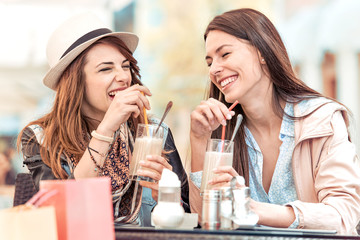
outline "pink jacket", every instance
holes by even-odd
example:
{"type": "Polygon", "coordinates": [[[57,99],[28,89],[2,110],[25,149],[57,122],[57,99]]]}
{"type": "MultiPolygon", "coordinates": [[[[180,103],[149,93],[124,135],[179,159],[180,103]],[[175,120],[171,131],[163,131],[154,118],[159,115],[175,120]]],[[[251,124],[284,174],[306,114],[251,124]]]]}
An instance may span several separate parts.
{"type": "MultiPolygon", "coordinates": [[[[318,229],[336,229],[339,234],[357,234],[355,228],[360,219],[360,170],[354,144],[348,141],[348,118],[346,109],[337,103],[326,100],[321,104],[313,106],[302,113],[296,104],[294,107],[295,116],[301,116],[307,113],[314,112],[304,119],[295,121],[295,146],[292,159],[293,163],[293,172],[296,189],[299,200],[291,203],[299,209],[299,228],[318,229]]],[[[199,222],[201,218],[202,199],[199,194],[199,190],[190,179],[190,204],[192,212],[199,213],[199,222]]]]}

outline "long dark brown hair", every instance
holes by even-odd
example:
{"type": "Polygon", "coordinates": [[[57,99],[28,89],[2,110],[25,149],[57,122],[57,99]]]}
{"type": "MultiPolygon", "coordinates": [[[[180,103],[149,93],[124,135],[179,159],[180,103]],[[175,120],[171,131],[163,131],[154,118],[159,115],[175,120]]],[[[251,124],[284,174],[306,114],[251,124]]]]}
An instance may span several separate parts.
{"type": "MultiPolygon", "coordinates": [[[[90,133],[91,127],[90,122],[94,120],[88,117],[81,111],[83,100],[85,96],[85,78],[84,67],[87,58],[87,54],[95,45],[102,44],[108,44],[113,46],[118,49],[123,56],[130,62],[131,74],[132,80],[131,85],[137,84],[141,85],[139,69],[137,62],[132,53],[122,40],[116,37],[105,37],[95,42],[78,56],[66,69],[60,78],[56,88],[56,94],[53,107],[49,113],[37,120],[30,122],[20,133],[17,141],[18,149],[21,150],[21,139],[25,129],[31,125],[39,125],[43,130],[43,140],[40,150],[42,161],[52,169],[52,171],[57,178],[67,178],[67,175],[61,166],[60,156],[65,153],[74,155],[76,159],[80,159],[86,149],[89,140],[83,133],[90,133]]],[[[128,121],[132,121],[136,130],[138,122],[143,122],[143,116],[141,115],[136,119],[131,117],[128,121]]]]}
{"type": "MultiPolygon", "coordinates": [[[[226,12],[214,18],[209,24],[205,32],[204,37],[205,42],[210,31],[218,30],[247,41],[258,50],[265,61],[267,69],[264,70],[272,82],[273,87],[272,104],[273,110],[281,119],[284,113],[284,110],[280,103],[282,101],[296,103],[306,99],[324,96],[309,87],[295,76],[285,47],[277,30],[268,18],[258,11],[251,9],[244,8],[226,12]]],[[[243,122],[235,138],[233,167],[240,175],[244,176],[247,186],[249,182],[249,168],[248,163],[249,159],[247,146],[245,140],[245,131],[244,126],[247,120],[241,105],[238,105],[233,109],[237,116],[240,112],[244,118],[243,122]]],[[[225,98],[218,88],[211,82],[208,91],[207,97],[218,99],[228,107],[232,104],[226,102],[225,98]]],[[[226,127],[226,139],[229,139],[236,122],[236,118],[233,118],[226,127]]],[[[212,138],[221,138],[221,129],[220,127],[212,133],[212,138]]]]}

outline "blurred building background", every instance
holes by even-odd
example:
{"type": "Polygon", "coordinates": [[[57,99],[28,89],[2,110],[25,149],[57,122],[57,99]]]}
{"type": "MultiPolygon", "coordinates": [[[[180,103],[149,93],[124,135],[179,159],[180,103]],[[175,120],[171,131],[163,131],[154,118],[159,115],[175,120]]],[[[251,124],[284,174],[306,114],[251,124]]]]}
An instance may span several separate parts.
{"type": "MultiPolygon", "coordinates": [[[[205,53],[204,49],[203,34],[208,23],[214,16],[231,9],[249,7],[262,11],[273,21],[282,36],[294,67],[300,78],[313,88],[346,104],[354,114],[354,124],[360,121],[359,97],[360,39],[360,1],[355,0],[179,0],[24,0],[0,0],[0,27],[1,31],[0,46],[0,149],[1,153],[13,153],[9,157],[16,172],[23,171],[21,157],[13,152],[15,140],[19,132],[29,121],[37,118],[49,110],[55,93],[42,85],[42,78],[48,69],[45,53],[47,39],[57,25],[70,16],[83,11],[91,11],[95,13],[116,30],[134,32],[140,36],[139,46],[135,53],[139,63],[144,84],[150,88],[153,94],[151,98],[152,109],[151,113],[160,117],[168,101],[172,100],[174,105],[166,120],[173,132],[177,146],[185,166],[189,171],[189,130],[190,114],[194,107],[204,98],[205,88],[208,82],[208,70],[204,60],[205,53]]],[[[353,134],[359,144],[358,130],[354,130],[353,134]]]]}

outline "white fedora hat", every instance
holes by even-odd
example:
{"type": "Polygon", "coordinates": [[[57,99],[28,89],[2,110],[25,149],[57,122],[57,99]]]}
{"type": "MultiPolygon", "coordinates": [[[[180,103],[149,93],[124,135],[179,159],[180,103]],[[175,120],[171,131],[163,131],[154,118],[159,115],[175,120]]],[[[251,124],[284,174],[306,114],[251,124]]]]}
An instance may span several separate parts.
{"type": "Polygon", "coordinates": [[[48,42],[46,51],[47,55],[47,59],[50,66],[50,69],[44,77],[43,82],[46,86],[54,90],[55,90],[60,77],[71,62],[93,43],[101,38],[109,36],[119,37],[131,51],[134,52],[138,43],[138,38],[135,34],[126,32],[113,32],[105,26],[103,22],[98,19],[96,15],[89,13],[76,15],[60,25],[50,37],[48,42]]]}

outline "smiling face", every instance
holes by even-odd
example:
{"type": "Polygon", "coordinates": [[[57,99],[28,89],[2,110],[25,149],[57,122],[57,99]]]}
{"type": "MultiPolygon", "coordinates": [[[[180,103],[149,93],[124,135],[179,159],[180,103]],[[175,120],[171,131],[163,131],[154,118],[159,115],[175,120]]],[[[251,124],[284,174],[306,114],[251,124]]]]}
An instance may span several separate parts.
{"type": "Polygon", "coordinates": [[[260,61],[261,57],[256,48],[251,45],[248,41],[240,39],[219,30],[214,30],[209,32],[206,41],[206,61],[209,67],[209,73],[211,81],[216,85],[225,96],[225,100],[228,102],[233,102],[237,99],[241,104],[261,94],[263,94],[265,89],[269,87],[270,81],[266,76],[261,65],[266,63],[260,61]]]}
{"type": "Polygon", "coordinates": [[[125,58],[117,48],[109,44],[100,43],[91,48],[87,54],[85,60],[84,70],[85,80],[85,94],[82,106],[82,112],[87,116],[98,120],[102,120],[116,93],[130,87],[132,78],[129,60],[125,58]]]}

